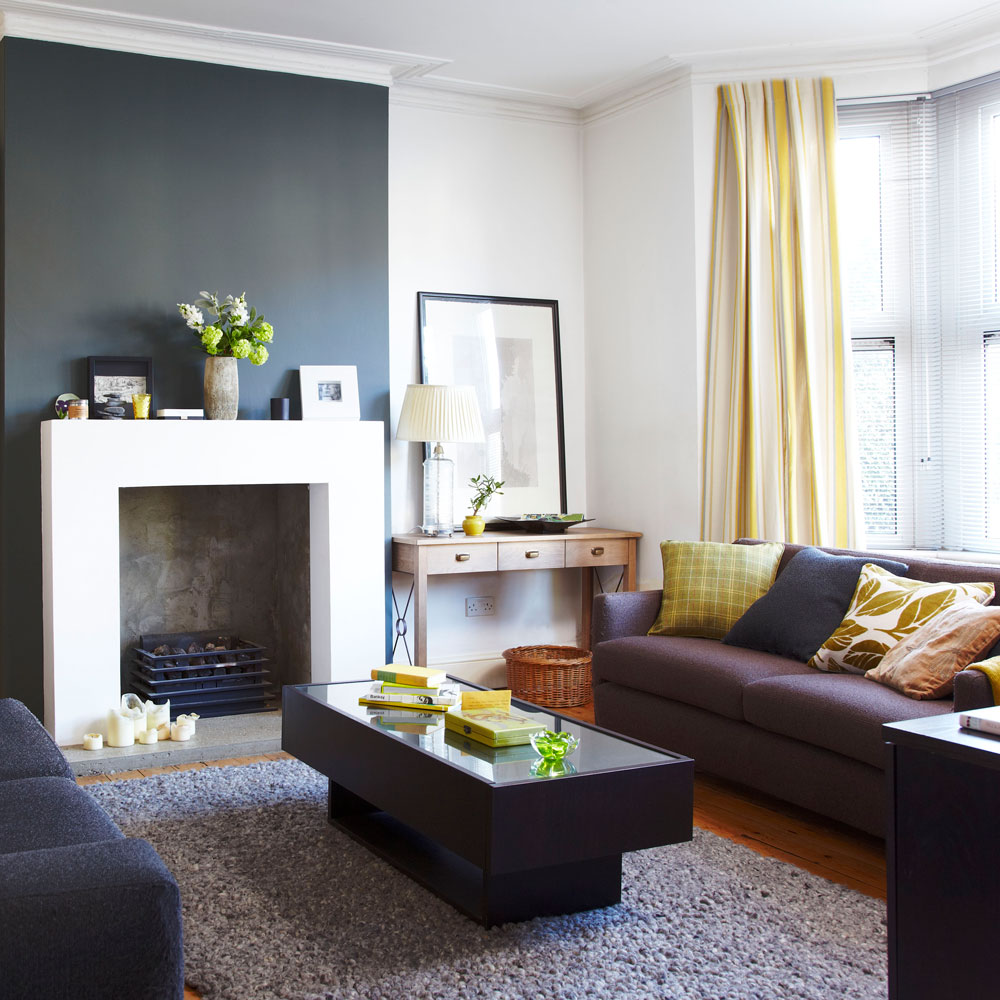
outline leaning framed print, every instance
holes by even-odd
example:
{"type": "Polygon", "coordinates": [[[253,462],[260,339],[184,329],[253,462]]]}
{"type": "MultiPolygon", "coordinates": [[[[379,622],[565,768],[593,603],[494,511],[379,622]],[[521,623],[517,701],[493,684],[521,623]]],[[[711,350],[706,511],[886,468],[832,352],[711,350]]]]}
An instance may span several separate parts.
{"type": "Polygon", "coordinates": [[[104,409],[110,395],[119,395],[125,402],[123,419],[133,419],[132,394],[153,394],[153,365],[151,357],[91,356],[88,360],[88,389],[90,418],[105,418],[104,409]]]}
{"type": "Polygon", "coordinates": [[[550,514],[566,512],[565,454],[558,307],[557,301],[477,295],[418,292],[422,378],[425,383],[474,386],[486,435],[485,443],[444,443],[445,454],[455,462],[455,512],[468,508],[470,478],[485,473],[504,483],[503,493],[490,506],[490,515],[550,514]]]}
{"type": "Polygon", "coordinates": [[[307,420],[315,419],[338,420],[360,420],[360,413],[357,368],[353,366],[300,366],[299,370],[302,405],[302,419],[307,420]]]}

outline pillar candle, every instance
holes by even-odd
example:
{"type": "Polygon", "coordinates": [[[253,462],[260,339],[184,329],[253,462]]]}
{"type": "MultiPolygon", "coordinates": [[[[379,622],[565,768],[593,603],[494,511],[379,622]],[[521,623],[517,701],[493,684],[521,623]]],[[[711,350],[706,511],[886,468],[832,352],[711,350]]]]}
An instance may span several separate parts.
{"type": "Polygon", "coordinates": [[[133,719],[128,715],[122,713],[121,709],[116,708],[111,710],[108,717],[108,746],[113,747],[128,747],[134,745],[135,740],[133,719]]]}
{"type": "Polygon", "coordinates": [[[194,734],[194,727],[188,723],[174,722],[170,728],[170,738],[174,741],[189,741],[194,734]]]}
{"type": "Polygon", "coordinates": [[[171,737],[171,727],[169,722],[159,725],[156,731],[158,736],[158,741],[169,740],[171,737]]]}
{"type": "Polygon", "coordinates": [[[87,750],[101,750],[103,747],[103,736],[99,733],[86,733],[83,738],[83,747],[87,750]]]}
{"type": "Polygon", "coordinates": [[[139,743],[145,745],[157,744],[159,737],[157,729],[153,728],[145,728],[137,737],[139,743]]]}
{"type": "Polygon", "coordinates": [[[121,712],[130,716],[133,722],[135,740],[141,742],[141,734],[146,731],[147,726],[146,719],[146,711],[142,701],[137,695],[130,693],[122,696],[121,712]]]}
{"type": "Polygon", "coordinates": [[[146,728],[157,729],[164,724],[169,727],[170,719],[170,703],[168,699],[163,705],[154,704],[151,700],[147,700],[145,704],[146,720],[146,728]]]}
{"type": "Polygon", "coordinates": [[[176,721],[179,724],[191,726],[191,734],[196,735],[196,723],[200,716],[196,713],[192,713],[190,714],[186,714],[178,715],[176,721]]]}

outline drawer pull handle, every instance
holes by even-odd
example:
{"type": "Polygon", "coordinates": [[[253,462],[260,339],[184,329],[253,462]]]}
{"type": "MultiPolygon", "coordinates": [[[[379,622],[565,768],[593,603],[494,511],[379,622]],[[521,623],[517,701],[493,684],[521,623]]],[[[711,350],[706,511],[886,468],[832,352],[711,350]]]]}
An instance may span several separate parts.
{"type": "Polygon", "coordinates": [[[591,548],[591,553],[594,557],[603,555],[605,550],[603,546],[599,546],[591,548]]]}
{"type": "Polygon", "coordinates": [[[469,561],[471,557],[470,553],[458,553],[454,556],[457,562],[462,562],[469,561]]]}
{"type": "Polygon", "coordinates": [[[527,550],[525,553],[525,557],[529,559],[535,558],[539,557],[539,550],[527,550]]]}

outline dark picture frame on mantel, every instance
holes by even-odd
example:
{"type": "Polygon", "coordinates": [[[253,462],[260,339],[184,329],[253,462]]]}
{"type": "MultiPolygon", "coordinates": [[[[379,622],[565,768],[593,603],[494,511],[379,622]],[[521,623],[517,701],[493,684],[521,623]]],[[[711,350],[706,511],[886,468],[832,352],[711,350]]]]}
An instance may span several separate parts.
{"type": "Polygon", "coordinates": [[[88,390],[90,417],[100,419],[104,417],[103,409],[107,392],[114,391],[121,393],[125,400],[125,411],[123,419],[133,419],[132,393],[153,394],[153,363],[151,357],[101,356],[89,356],[88,360],[88,390]]]}
{"type": "Polygon", "coordinates": [[[491,500],[488,516],[567,513],[563,402],[558,304],[556,300],[448,293],[418,292],[418,306],[422,381],[427,384],[474,385],[487,438],[485,443],[444,443],[445,454],[455,462],[455,514],[460,518],[470,507],[470,478],[484,473],[504,482],[503,493],[491,500]]]}

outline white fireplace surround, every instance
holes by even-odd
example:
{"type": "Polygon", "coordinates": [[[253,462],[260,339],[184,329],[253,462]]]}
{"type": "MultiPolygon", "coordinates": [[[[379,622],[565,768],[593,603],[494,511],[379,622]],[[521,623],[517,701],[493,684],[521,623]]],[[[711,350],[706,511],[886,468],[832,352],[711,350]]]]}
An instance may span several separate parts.
{"type": "Polygon", "coordinates": [[[384,442],[382,422],[274,421],[155,421],[51,420],[41,424],[45,726],[61,746],[79,744],[85,732],[105,732],[108,709],[120,702],[119,488],[133,487],[212,485],[309,484],[311,680],[321,682],[367,676],[372,666],[385,662],[384,442]]]}

